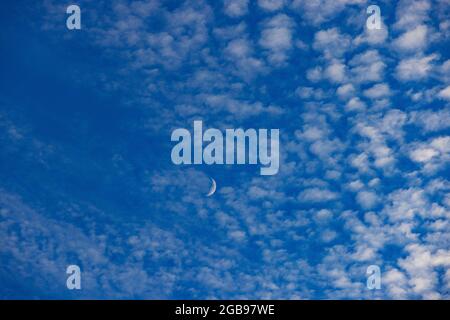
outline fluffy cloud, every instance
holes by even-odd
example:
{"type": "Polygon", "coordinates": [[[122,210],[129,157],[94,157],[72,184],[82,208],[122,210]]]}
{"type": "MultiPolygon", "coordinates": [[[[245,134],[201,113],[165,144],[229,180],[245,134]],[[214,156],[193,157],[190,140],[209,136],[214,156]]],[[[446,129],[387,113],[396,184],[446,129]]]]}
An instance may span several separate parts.
{"type": "Polygon", "coordinates": [[[392,94],[390,89],[388,85],[383,83],[384,84],[377,84],[370,88],[365,90],[363,93],[367,98],[373,99],[377,99],[390,96],[392,94]]]}
{"type": "Polygon", "coordinates": [[[346,110],[351,111],[363,111],[365,108],[366,110],[366,105],[360,98],[356,97],[354,97],[349,100],[345,106],[346,110]]]}
{"type": "Polygon", "coordinates": [[[379,199],[375,192],[368,191],[359,191],[356,198],[359,204],[365,209],[370,209],[372,208],[378,203],[379,199]]]}
{"type": "Polygon", "coordinates": [[[396,76],[399,80],[404,81],[420,80],[424,79],[428,77],[433,68],[432,62],[439,57],[435,54],[431,54],[431,55],[420,57],[407,58],[400,61],[396,68],[396,76]]]}
{"type": "Polygon", "coordinates": [[[438,96],[443,99],[450,101],[450,86],[447,86],[447,87],[443,89],[440,92],[439,90],[438,96]]]}
{"type": "Polygon", "coordinates": [[[364,32],[358,36],[354,39],[353,43],[357,46],[365,44],[369,44],[371,46],[381,46],[385,44],[386,44],[389,35],[388,28],[383,22],[380,29],[376,29],[370,30],[366,28],[364,28],[364,32]]]}
{"type": "Polygon", "coordinates": [[[319,31],[315,34],[314,39],[313,47],[315,50],[322,51],[327,58],[338,57],[342,56],[349,48],[351,43],[351,38],[347,35],[341,34],[338,28],[330,28],[332,29],[323,30],[319,31]]]}
{"type": "Polygon", "coordinates": [[[434,111],[431,110],[415,111],[410,114],[410,122],[415,124],[420,127],[426,132],[434,132],[450,128],[450,110],[446,109],[442,109],[434,111]]]}
{"type": "Polygon", "coordinates": [[[336,199],[340,196],[338,194],[329,190],[316,188],[312,188],[304,190],[300,193],[298,197],[300,201],[307,202],[322,202],[331,201],[336,199]]]}
{"type": "Polygon", "coordinates": [[[295,10],[296,10],[301,14],[309,21],[315,25],[318,25],[324,22],[332,19],[338,15],[346,8],[351,8],[352,6],[356,6],[364,4],[367,0],[342,0],[336,1],[320,0],[316,1],[300,0],[293,0],[291,6],[295,10]]]}
{"type": "Polygon", "coordinates": [[[424,172],[428,174],[436,172],[446,166],[450,160],[450,137],[446,136],[442,136],[433,139],[429,142],[413,144],[413,146],[410,152],[410,158],[414,161],[422,165],[424,172]]]}
{"type": "Polygon", "coordinates": [[[348,83],[348,84],[341,85],[337,90],[336,92],[338,96],[342,99],[348,98],[355,94],[355,89],[353,85],[348,83]]]}
{"type": "Polygon", "coordinates": [[[422,147],[420,148],[414,149],[411,153],[411,159],[417,162],[427,162],[431,160],[431,159],[439,154],[435,149],[431,148],[422,147]]]}
{"type": "Polygon", "coordinates": [[[261,46],[269,51],[268,56],[270,63],[279,64],[284,62],[288,59],[288,54],[293,45],[293,41],[292,40],[294,23],[291,18],[284,14],[280,14],[267,21],[264,25],[259,42],[261,46]]]}
{"type": "Polygon", "coordinates": [[[353,80],[359,83],[364,83],[377,81],[381,81],[383,78],[386,65],[383,61],[378,51],[374,50],[368,50],[363,53],[355,55],[350,61],[349,64],[351,67],[351,71],[353,80]]]}
{"type": "Polygon", "coordinates": [[[333,61],[324,71],[324,76],[330,80],[331,82],[340,83],[344,82],[346,79],[346,66],[338,61],[333,61]]]}
{"type": "Polygon", "coordinates": [[[394,27],[401,30],[408,30],[429,20],[429,12],[431,8],[431,3],[427,0],[412,0],[414,1],[407,0],[403,0],[398,3],[396,12],[396,16],[397,20],[395,23],[394,27]]]}
{"type": "Polygon", "coordinates": [[[406,32],[396,39],[393,43],[397,50],[404,52],[411,52],[424,50],[426,48],[429,37],[428,33],[428,29],[426,25],[420,25],[415,28],[406,32]]]}
{"type": "Polygon", "coordinates": [[[275,11],[281,9],[285,4],[285,0],[258,0],[258,5],[263,9],[269,11],[275,11]]]}
{"type": "Polygon", "coordinates": [[[248,8],[249,0],[224,0],[224,9],[225,13],[231,17],[240,17],[248,13],[248,8]]]}

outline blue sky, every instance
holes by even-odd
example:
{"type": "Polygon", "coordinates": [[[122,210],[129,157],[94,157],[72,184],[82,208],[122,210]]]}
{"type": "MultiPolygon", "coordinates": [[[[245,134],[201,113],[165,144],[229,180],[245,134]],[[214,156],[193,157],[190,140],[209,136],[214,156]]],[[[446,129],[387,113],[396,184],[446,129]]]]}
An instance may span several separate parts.
{"type": "Polygon", "coordinates": [[[94,298],[173,299],[446,299],[450,288],[450,173],[450,45],[449,0],[385,1],[344,0],[126,1],[16,1],[0,2],[0,298],[67,299],[94,298]],[[192,130],[193,120],[201,120],[207,128],[280,128],[280,170],[276,176],[261,176],[256,165],[174,165],[171,160],[171,132],[178,127],[192,130]],[[66,289],[66,266],[77,263],[82,271],[82,290],[66,289]],[[75,3],[81,7],[82,30],[66,29],[66,6],[75,3]],[[366,30],[366,8],[373,3],[381,7],[382,30],[366,30]],[[371,264],[381,267],[382,289],[368,291],[366,270],[371,264]],[[217,181],[217,193],[207,198],[211,177],[217,181]]]}

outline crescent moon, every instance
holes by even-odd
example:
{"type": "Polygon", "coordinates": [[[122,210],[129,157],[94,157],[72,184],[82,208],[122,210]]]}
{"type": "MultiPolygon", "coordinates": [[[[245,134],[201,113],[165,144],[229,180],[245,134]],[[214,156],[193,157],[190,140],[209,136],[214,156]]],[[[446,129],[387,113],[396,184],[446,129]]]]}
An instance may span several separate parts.
{"type": "Polygon", "coordinates": [[[210,178],[212,183],[211,187],[207,195],[205,196],[209,197],[213,195],[215,193],[217,185],[216,186],[216,181],[212,178],[210,178]]]}

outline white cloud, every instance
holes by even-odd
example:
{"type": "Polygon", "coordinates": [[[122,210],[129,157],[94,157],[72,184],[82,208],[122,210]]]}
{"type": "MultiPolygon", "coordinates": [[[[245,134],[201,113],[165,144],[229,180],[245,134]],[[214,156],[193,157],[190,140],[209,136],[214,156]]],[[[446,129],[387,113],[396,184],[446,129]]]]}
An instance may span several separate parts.
{"type": "Polygon", "coordinates": [[[308,188],[310,189],[306,189],[300,193],[298,197],[299,201],[306,202],[325,202],[337,199],[339,196],[339,194],[326,189],[312,188],[308,188]]]}
{"type": "Polygon", "coordinates": [[[356,180],[348,183],[348,186],[349,190],[353,191],[353,192],[361,190],[364,186],[364,185],[360,180],[356,180]]]}
{"type": "Polygon", "coordinates": [[[447,86],[447,87],[443,89],[440,92],[439,90],[438,96],[442,99],[444,99],[450,101],[450,86],[447,86]]]}
{"type": "Polygon", "coordinates": [[[324,140],[317,141],[312,144],[309,149],[312,153],[316,155],[323,160],[329,162],[327,163],[331,164],[333,159],[332,156],[334,153],[339,152],[342,147],[342,143],[337,139],[322,139],[324,140]]]}
{"type": "Polygon", "coordinates": [[[422,147],[412,151],[410,155],[412,160],[416,161],[417,162],[427,162],[431,160],[431,159],[439,154],[435,149],[431,148],[422,147]]]}
{"type": "Polygon", "coordinates": [[[219,39],[224,41],[226,40],[230,40],[238,38],[244,36],[247,29],[245,22],[240,22],[239,24],[233,25],[229,25],[222,27],[218,27],[213,29],[213,34],[219,39]]]}
{"type": "Polygon", "coordinates": [[[357,97],[354,97],[350,99],[345,106],[345,109],[348,111],[362,111],[366,109],[366,105],[361,99],[357,97]]]}
{"type": "Polygon", "coordinates": [[[293,45],[293,39],[292,41],[294,23],[291,18],[284,14],[279,14],[265,22],[259,42],[261,46],[269,51],[268,56],[270,63],[279,64],[284,62],[288,59],[288,54],[293,45]]]}
{"type": "Polygon", "coordinates": [[[332,241],[337,237],[337,233],[335,231],[327,229],[327,230],[322,231],[321,236],[321,240],[324,242],[330,242],[332,241]]]}
{"type": "Polygon", "coordinates": [[[435,172],[441,168],[445,167],[450,160],[450,136],[442,136],[432,139],[431,141],[427,142],[418,143],[414,144],[409,153],[411,159],[416,162],[420,163],[423,167],[423,170],[429,174],[435,172]]]}
{"type": "Polygon", "coordinates": [[[334,61],[325,69],[324,73],[325,77],[329,79],[331,81],[337,83],[341,83],[345,81],[346,79],[346,66],[342,63],[338,61],[334,61]]]}
{"type": "Polygon", "coordinates": [[[450,253],[447,249],[433,250],[433,248],[426,245],[414,243],[407,246],[406,249],[408,255],[405,259],[400,259],[398,263],[400,267],[404,269],[408,275],[408,283],[411,291],[416,294],[425,299],[441,299],[441,294],[436,289],[439,280],[436,268],[442,268],[447,269],[450,265],[450,253]]]}
{"type": "Polygon", "coordinates": [[[428,39],[429,39],[429,34],[428,29],[426,25],[420,25],[415,28],[404,33],[393,42],[394,47],[398,50],[404,52],[411,52],[424,50],[426,48],[428,39]]]}
{"type": "Polygon", "coordinates": [[[397,269],[391,269],[383,274],[383,282],[386,286],[389,293],[392,298],[397,299],[407,299],[408,297],[409,289],[407,283],[407,278],[402,272],[397,269]]]}
{"type": "Polygon", "coordinates": [[[306,75],[307,79],[312,82],[317,82],[321,80],[322,78],[322,68],[320,67],[317,67],[307,70],[306,75]]]}
{"type": "Polygon", "coordinates": [[[384,83],[380,84],[377,84],[370,88],[365,90],[363,93],[367,98],[374,99],[379,99],[384,97],[388,97],[392,94],[388,85],[384,83]]]}
{"type": "Polygon", "coordinates": [[[370,209],[372,208],[378,203],[379,199],[376,193],[369,191],[359,191],[356,197],[357,201],[361,206],[362,208],[366,209],[370,209]]]}
{"type": "Polygon", "coordinates": [[[433,110],[415,111],[410,114],[410,122],[422,127],[425,132],[435,132],[440,130],[444,130],[450,127],[450,109],[442,109],[440,110],[433,110]]]}
{"type": "Polygon", "coordinates": [[[246,236],[245,232],[239,230],[229,231],[229,237],[233,240],[237,242],[241,242],[245,241],[246,237],[246,236]]]}
{"type": "Polygon", "coordinates": [[[386,141],[386,136],[383,128],[380,124],[380,119],[376,119],[379,120],[369,124],[362,122],[356,124],[355,128],[360,135],[369,139],[360,143],[359,146],[360,148],[364,148],[366,152],[370,153],[374,159],[373,163],[375,167],[383,169],[386,172],[392,171],[396,160],[395,155],[393,151],[389,146],[386,141]]]}
{"type": "Polygon", "coordinates": [[[377,50],[368,50],[356,55],[350,60],[349,64],[351,68],[352,79],[359,83],[363,83],[377,81],[381,81],[383,78],[386,65],[383,61],[382,58],[377,50]]]}
{"type": "Polygon", "coordinates": [[[433,54],[423,57],[419,57],[407,58],[400,61],[396,68],[396,77],[400,80],[404,81],[419,80],[424,79],[428,77],[433,68],[431,62],[437,59],[439,57],[435,54],[433,54]]]}
{"type": "Polygon", "coordinates": [[[252,48],[248,41],[248,40],[241,38],[239,39],[235,39],[229,42],[225,50],[226,53],[236,58],[247,58],[252,52],[252,48]]]}
{"type": "Polygon", "coordinates": [[[428,14],[431,7],[431,3],[427,0],[403,0],[399,2],[398,1],[397,6],[396,15],[397,19],[394,25],[395,29],[406,30],[411,29],[418,25],[428,22],[429,18],[428,14]]]}
{"type": "Polygon", "coordinates": [[[227,15],[231,17],[240,17],[248,13],[248,8],[249,0],[224,0],[224,10],[227,15]]]}
{"type": "Polygon", "coordinates": [[[385,206],[383,210],[388,216],[392,221],[407,220],[411,220],[417,215],[425,215],[429,214],[428,210],[429,206],[425,193],[422,189],[416,188],[411,188],[409,189],[400,189],[393,192],[388,196],[388,205],[385,206]]]}
{"type": "Polygon", "coordinates": [[[258,5],[265,10],[270,11],[275,11],[281,9],[284,5],[285,4],[285,0],[258,0],[258,5]]]}
{"type": "Polygon", "coordinates": [[[314,93],[314,89],[311,87],[298,87],[295,92],[300,97],[304,99],[310,98],[314,93]]]}
{"type": "Polygon", "coordinates": [[[317,223],[322,224],[324,224],[329,223],[333,216],[333,213],[329,210],[325,209],[321,209],[323,210],[320,210],[315,214],[314,219],[317,223]]]}
{"type": "Polygon", "coordinates": [[[224,54],[226,59],[232,62],[232,73],[239,76],[246,81],[249,81],[255,78],[257,75],[265,73],[267,69],[263,60],[256,58],[255,51],[252,43],[244,36],[243,37],[239,37],[232,40],[228,43],[224,50],[224,54]]]}
{"type": "Polygon", "coordinates": [[[314,38],[313,49],[323,52],[326,58],[340,57],[347,51],[348,51],[351,45],[351,39],[349,35],[341,34],[338,28],[333,28],[319,31],[315,34],[314,38]]]}
{"type": "Polygon", "coordinates": [[[439,68],[439,74],[441,77],[441,81],[448,83],[450,83],[450,59],[446,60],[446,62],[445,60],[439,68]]]}
{"type": "Polygon", "coordinates": [[[368,44],[372,46],[385,44],[389,35],[388,28],[383,22],[381,25],[381,29],[377,29],[369,30],[368,28],[364,28],[364,32],[355,38],[353,42],[356,46],[363,44],[368,44]]]}
{"type": "Polygon", "coordinates": [[[336,92],[340,99],[346,99],[354,95],[355,93],[355,89],[353,85],[349,83],[347,84],[341,85],[337,90],[336,92]]]}
{"type": "Polygon", "coordinates": [[[225,111],[231,115],[233,115],[234,119],[243,119],[261,114],[266,113],[273,115],[273,116],[282,114],[283,110],[279,107],[272,105],[264,106],[261,102],[255,101],[254,102],[250,101],[236,99],[229,95],[223,94],[201,94],[196,97],[201,104],[205,104],[209,106],[214,108],[215,112],[225,111]]]}
{"type": "Polygon", "coordinates": [[[448,136],[442,136],[444,137],[439,137],[432,140],[430,145],[437,150],[442,153],[449,153],[450,151],[450,137],[448,136]]]}
{"type": "Polygon", "coordinates": [[[336,1],[322,0],[317,0],[313,1],[307,0],[293,0],[291,6],[295,10],[296,10],[310,22],[314,24],[314,25],[318,25],[324,22],[332,19],[342,12],[346,7],[364,4],[367,0],[340,0],[336,1]]]}
{"type": "Polygon", "coordinates": [[[298,87],[295,92],[300,98],[305,99],[313,99],[320,100],[324,98],[325,94],[325,93],[322,89],[318,88],[315,89],[311,87],[298,87]]]}

